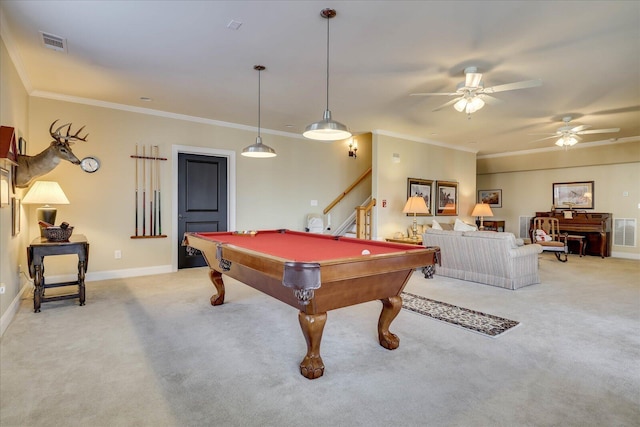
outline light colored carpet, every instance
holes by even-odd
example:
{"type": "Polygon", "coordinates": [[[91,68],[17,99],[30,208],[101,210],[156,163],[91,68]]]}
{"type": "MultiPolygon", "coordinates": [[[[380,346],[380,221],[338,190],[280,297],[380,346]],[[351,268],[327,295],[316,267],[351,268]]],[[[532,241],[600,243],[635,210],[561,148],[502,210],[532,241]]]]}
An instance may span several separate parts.
{"type": "Polygon", "coordinates": [[[238,282],[228,283],[226,305],[211,308],[208,301],[213,291],[205,269],[184,270],[172,274],[93,282],[87,284],[87,306],[80,307],[72,300],[44,303],[41,314],[32,313],[32,300],[23,300],[20,310],[0,342],[0,426],[522,426],[639,426],[640,418],[640,261],[570,256],[569,263],[559,263],[551,254],[540,254],[541,283],[514,291],[436,276],[429,281],[416,271],[405,291],[441,301],[519,321],[521,325],[496,340],[403,310],[390,327],[400,338],[400,348],[390,352],[377,344],[376,327],[381,305],[378,301],[329,312],[321,350],[326,367],[324,377],[311,381],[299,375],[298,365],[307,350],[295,310],[238,282]]]}

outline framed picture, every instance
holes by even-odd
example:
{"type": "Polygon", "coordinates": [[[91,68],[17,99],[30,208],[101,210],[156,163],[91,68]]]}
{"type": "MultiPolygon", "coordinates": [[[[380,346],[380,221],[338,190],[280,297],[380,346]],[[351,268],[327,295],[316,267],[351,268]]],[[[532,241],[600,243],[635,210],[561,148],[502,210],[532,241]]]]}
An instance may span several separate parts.
{"type": "MultiPolygon", "coordinates": [[[[407,189],[407,198],[414,196],[420,196],[424,198],[426,205],[429,210],[429,214],[416,214],[416,216],[432,216],[433,212],[432,199],[433,199],[432,192],[432,186],[433,182],[432,180],[428,180],[413,178],[408,178],[407,189]]],[[[413,216],[413,214],[406,214],[406,216],[413,216]]]]}
{"type": "Polygon", "coordinates": [[[9,170],[0,167],[0,207],[5,207],[9,205],[10,201],[10,194],[11,190],[9,170]]]}
{"type": "Polygon", "coordinates": [[[436,215],[447,216],[456,216],[458,212],[458,182],[442,181],[437,181],[436,184],[436,215]]]}
{"type": "Polygon", "coordinates": [[[23,137],[19,137],[18,144],[18,153],[22,155],[26,155],[27,146],[27,142],[23,137]]]}
{"type": "Polygon", "coordinates": [[[594,181],[586,181],[582,182],[553,183],[553,204],[556,209],[594,209],[594,181]]]}
{"type": "Polygon", "coordinates": [[[12,210],[12,235],[17,236],[20,232],[20,210],[21,200],[17,198],[13,197],[11,200],[12,210]]]}
{"type": "Polygon", "coordinates": [[[494,190],[478,190],[478,196],[477,203],[484,203],[488,204],[492,207],[498,208],[502,207],[502,189],[496,189],[494,190]]]}

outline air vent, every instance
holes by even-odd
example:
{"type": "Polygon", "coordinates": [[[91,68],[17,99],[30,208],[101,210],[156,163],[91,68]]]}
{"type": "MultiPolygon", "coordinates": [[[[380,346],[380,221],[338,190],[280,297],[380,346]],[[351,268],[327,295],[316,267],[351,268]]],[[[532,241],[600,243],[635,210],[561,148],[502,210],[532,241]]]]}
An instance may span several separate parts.
{"type": "Polygon", "coordinates": [[[527,216],[520,216],[519,219],[519,237],[524,239],[525,238],[530,238],[529,231],[530,224],[533,217],[527,216]]]}
{"type": "Polygon", "coordinates": [[[614,238],[613,245],[618,246],[636,247],[636,235],[637,227],[635,218],[614,218],[614,238]]]}
{"type": "Polygon", "coordinates": [[[43,46],[47,48],[62,52],[67,52],[66,39],[48,33],[40,32],[42,38],[43,46]]]}

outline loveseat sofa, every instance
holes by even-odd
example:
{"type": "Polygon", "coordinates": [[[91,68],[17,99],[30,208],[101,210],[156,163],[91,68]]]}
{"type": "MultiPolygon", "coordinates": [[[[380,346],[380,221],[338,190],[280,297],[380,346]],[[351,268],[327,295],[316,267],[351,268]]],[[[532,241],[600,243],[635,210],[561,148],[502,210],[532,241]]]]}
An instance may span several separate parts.
{"type": "Polygon", "coordinates": [[[514,290],[529,285],[539,283],[538,266],[538,254],[543,251],[539,244],[519,245],[514,235],[507,232],[439,230],[427,228],[422,236],[424,246],[439,246],[441,254],[441,263],[435,267],[435,274],[448,277],[471,281],[514,290]]]}

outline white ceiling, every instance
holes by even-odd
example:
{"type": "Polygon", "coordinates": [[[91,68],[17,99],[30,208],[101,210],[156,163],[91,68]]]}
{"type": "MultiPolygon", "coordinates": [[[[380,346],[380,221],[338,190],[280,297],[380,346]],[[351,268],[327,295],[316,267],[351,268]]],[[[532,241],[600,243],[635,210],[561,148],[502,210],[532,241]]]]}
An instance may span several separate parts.
{"type": "Polygon", "coordinates": [[[258,73],[252,68],[256,63],[268,67],[261,75],[261,123],[264,135],[272,130],[299,135],[307,124],[321,119],[326,105],[326,49],[327,21],[319,15],[325,7],[335,8],[338,16],[330,21],[330,108],[334,119],[347,125],[354,132],[380,131],[458,146],[482,155],[552,147],[554,139],[536,142],[533,133],[556,132],[566,115],[574,117],[573,125],[591,125],[592,129],[621,127],[620,133],[585,135],[584,144],[610,140],[627,141],[640,136],[640,1],[153,1],[2,1],[2,35],[30,93],[37,96],[76,97],[256,127],[258,116],[258,73]],[[495,94],[504,103],[485,106],[469,118],[450,107],[434,112],[448,97],[409,97],[412,92],[452,92],[463,79],[466,66],[477,66],[486,87],[525,80],[542,79],[543,86],[495,94]],[[40,30],[67,39],[67,54],[42,47],[40,30]],[[226,27],[231,20],[243,23],[237,31],[226,27]],[[152,98],[151,102],[140,101],[140,97],[152,98]]]}

